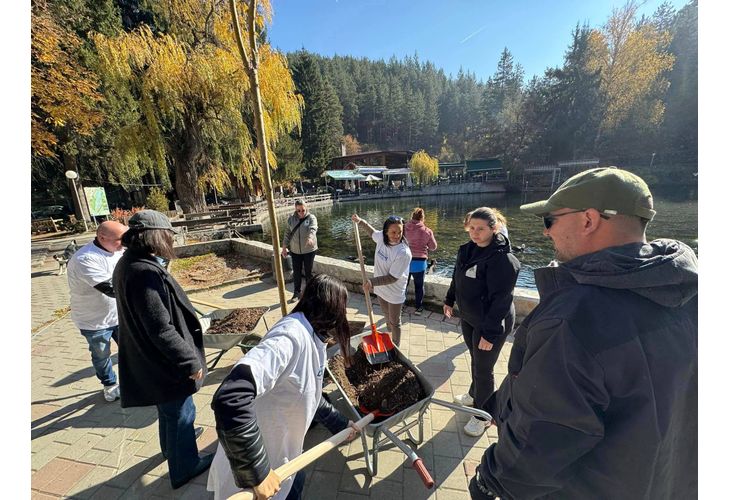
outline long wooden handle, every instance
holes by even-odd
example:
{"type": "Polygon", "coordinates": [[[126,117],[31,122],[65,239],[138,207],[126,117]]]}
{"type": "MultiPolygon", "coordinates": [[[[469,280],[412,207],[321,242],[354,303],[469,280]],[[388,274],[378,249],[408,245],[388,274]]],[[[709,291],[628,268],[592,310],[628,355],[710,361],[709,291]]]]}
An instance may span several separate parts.
{"type": "MultiPolygon", "coordinates": [[[[365,270],[364,261],[361,244],[359,233],[359,228],[358,223],[353,221],[353,226],[356,244],[361,271],[363,282],[363,286],[367,281],[366,272],[365,270]]],[[[371,326],[375,324],[370,297],[369,291],[364,293],[369,316],[371,326]]]]}
{"type": "Polygon", "coordinates": [[[202,305],[216,309],[225,309],[226,307],[219,304],[215,304],[206,302],[195,298],[189,297],[190,302],[202,305]]]}
{"type": "MultiPolygon", "coordinates": [[[[302,469],[339,445],[350,435],[351,430],[348,426],[348,428],[331,437],[290,461],[275,469],[276,473],[282,481],[302,469]]],[[[246,489],[229,497],[229,500],[255,500],[255,495],[251,489],[246,489]]],[[[361,430],[372,421],[374,417],[374,413],[370,413],[355,423],[361,430]]]]}

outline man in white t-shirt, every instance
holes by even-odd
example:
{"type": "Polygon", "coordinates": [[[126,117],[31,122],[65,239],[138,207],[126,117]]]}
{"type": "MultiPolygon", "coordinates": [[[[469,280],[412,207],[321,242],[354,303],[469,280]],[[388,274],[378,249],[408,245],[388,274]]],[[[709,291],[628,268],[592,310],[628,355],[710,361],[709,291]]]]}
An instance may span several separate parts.
{"type": "Polygon", "coordinates": [[[112,368],[110,343],[112,338],[117,342],[118,322],[116,303],[111,280],[114,269],[123,252],[121,238],[128,228],[117,221],[107,221],[98,226],[95,239],[79,249],[69,261],[67,274],[70,293],[71,318],[88,342],[92,362],[96,375],[104,387],[103,392],[104,398],[110,402],[120,398],[119,388],[116,375],[112,368]]]}

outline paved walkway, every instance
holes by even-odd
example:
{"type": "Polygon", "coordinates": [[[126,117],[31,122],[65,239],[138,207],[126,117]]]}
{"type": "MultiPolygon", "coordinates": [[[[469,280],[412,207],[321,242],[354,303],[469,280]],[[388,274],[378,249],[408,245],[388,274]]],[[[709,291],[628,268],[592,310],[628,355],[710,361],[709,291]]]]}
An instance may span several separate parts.
{"type": "MultiPolygon", "coordinates": [[[[68,306],[68,293],[65,276],[57,276],[53,260],[31,271],[32,295],[32,404],[31,441],[32,499],[68,497],[113,500],[119,498],[213,498],[205,488],[207,472],[180,489],[171,491],[166,464],[159,449],[155,408],[121,408],[119,402],[107,403],[92,369],[86,343],[63,310],[68,306]]],[[[434,490],[426,490],[417,475],[406,462],[406,456],[393,446],[387,446],[378,455],[379,469],[375,478],[367,476],[360,439],[331,452],[308,468],[305,499],[468,499],[467,483],[485,448],[496,439],[496,430],[490,429],[479,439],[468,437],[461,430],[468,418],[432,404],[425,416],[425,441],[417,449],[436,482],[434,490]]],[[[442,314],[432,313],[428,317],[412,315],[412,307],[403,314],[402,352],[420,368],[436,389],[435,397],[450,401],[454,395],[465,392],[470,380],[468,356],[454,320],[444,321],[442,314]]],[[[273,306],[267,317],[269,326],[280,317],[276,288],[271,281],[256,281],[190,295],[226,307],[273,306]]],[[[242,354],[236,349],[231,349],[223,357],[194,398],[197,409],[196,424],[206,429],[198,441],[202,453],[214,453],[217,440],[210,403],[212,395],[232,365],[242,354]]],[[[368,321],[363,295],[352,294],[348,309],[350,319],[368,321]]],[[[308,433],[305,449],[329,437],[328,432],[317,425],[308,433]]],[[[504,376],[511,343],[506,343],[495,371],[498,385],[504,376]]],[[[337,391],[330,382],[324,392],[337,391]]],[[[382,324],[382,317],[376,308],[376,319],[382,324]]],[[[208,350],[211,361],[216,351],[208,350]]]]}

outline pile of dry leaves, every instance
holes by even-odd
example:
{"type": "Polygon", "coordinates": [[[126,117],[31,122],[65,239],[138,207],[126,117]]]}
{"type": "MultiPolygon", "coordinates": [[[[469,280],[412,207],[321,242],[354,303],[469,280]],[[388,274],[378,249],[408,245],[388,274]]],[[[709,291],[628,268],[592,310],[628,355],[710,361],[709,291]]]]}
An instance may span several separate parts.
{"type": "Polygon", "coordinates": [[[244,278],[256,279],[271,271],[269,266],[253,260],[249,257],[234,253],[219,255],[210,253],[202,255],[172,260],[170,267],[170,272],[179,283],[186,289],[205,288],[244,278]]]}

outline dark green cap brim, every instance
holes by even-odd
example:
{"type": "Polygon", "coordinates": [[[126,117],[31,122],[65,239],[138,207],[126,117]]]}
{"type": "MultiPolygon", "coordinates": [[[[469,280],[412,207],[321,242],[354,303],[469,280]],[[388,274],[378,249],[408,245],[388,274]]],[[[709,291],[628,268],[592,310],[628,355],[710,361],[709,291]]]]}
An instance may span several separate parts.
{"type": "Polygon", "coordinates": [[[560,207],[549,204],[549,200],[541,200],[533,203],[525,204],[520,206],[520,210],[523,212],[541,217],[545,216],[552,211],[557,210],[565,207],[560,207]]]}

